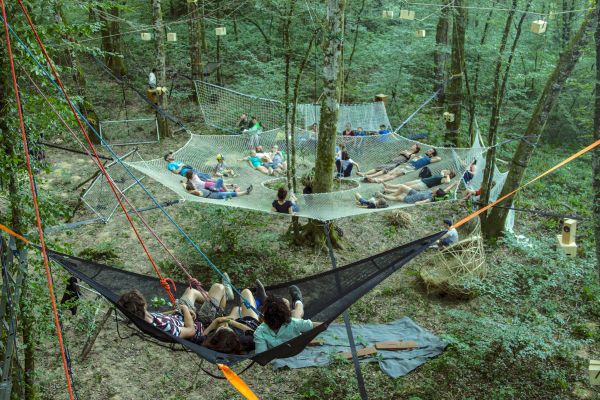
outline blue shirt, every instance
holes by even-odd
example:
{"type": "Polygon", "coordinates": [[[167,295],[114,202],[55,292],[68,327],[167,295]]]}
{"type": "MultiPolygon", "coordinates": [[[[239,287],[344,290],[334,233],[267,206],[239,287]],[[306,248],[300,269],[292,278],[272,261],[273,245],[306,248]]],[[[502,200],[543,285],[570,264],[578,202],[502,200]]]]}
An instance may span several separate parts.
{"type": "Polygon", "coordinates": [[[298,336],[303,333],[313,329],[313,324],[310,320],[291,318],[291,322],[281,326],[277,332],[275,332],[269,328],[267,324],[263,323],[254,331],[254,339],[256,347],[254,352],[260,353],[284,343],[298,336]]]}
{"type": "Polygon", "coordinates": [[[416,169],[418,169],[427,165],[430,164],[431,160],[432,159],[427,156],[424,156],[418,159],[409,161],[410,164],[416,169]]]}
{"type": "Polygon", "coordinates": [[[387,129],[382,129],[378,131],[378,134],[381,135],[385,135],[390,134],[390,131],[387,129]]]}
{"type": "Polygon", "coordinates": [[[180,168],[182,166],[184,166],[179,173],[179,175],[184,176],[185,176],[185,173],[191,168],[187,168],[183,162],[179,161],[173,161],[168,164],[167,167],[168,170],[173,172],[180,168]]]}

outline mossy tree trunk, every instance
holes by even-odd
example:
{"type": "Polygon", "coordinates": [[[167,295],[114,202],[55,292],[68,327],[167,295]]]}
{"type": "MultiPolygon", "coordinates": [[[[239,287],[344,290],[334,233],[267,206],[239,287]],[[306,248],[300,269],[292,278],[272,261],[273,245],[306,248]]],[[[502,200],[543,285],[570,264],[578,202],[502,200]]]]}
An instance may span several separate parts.
{"type": "Polygon", "coordinates": [[[120,15],[120,5],[114,5],[107,10],[103,10],[98,14],[101,22],[101,31],[102,38],[101,45],[101,49],[107,53],[104,57],[105,64],[109,67],[114,74],[118,76],[123,76],[127,74],[127,69],[122,56],[122,39],[120,31],[120,25],[119,21],[120,15]]]}
{"type": "MultiPolygon", "coordinates": [[[[161,7],[161,0],[152,0],[153,22],[155,45],[155,67],[157,70],[157,86],[166,86],[166,65],[165,42],[164,26],[161,7]]],[[[169,122],[161,113],[157,112],[156,115],[159,131],[161,137],[171,137],[169,122]]],[[[166,109],[168,105],[166,97],[161,94],[158,97],[158,106],[163,109],[166,109]]]]}
{"type": "MultiPolygon", "coordinates": [[[[343,44],[343,23],[345,4],[345,0],[327,0],[327,24],[326,35],[323,45],[324,54],[322,75],[323,85],[323,98],[321,102],[319,127],[316,158],[315,163],[315,177],[313,187],[314,193],[327,193],[332,191],[333,186],[335,151],[340,93],[341,89],[340,60],[343,44]]],[[[304,239],[318,246],[323,246],[325,242],[323,226],[321,222],[310,220],[303,228],[304,239]]],[[[332,242],[335,247],[340,245],[335,229],[331,229],[332,242]]]]}
{"type": "MultiPolygon", "coordinates": [[[[594,199],[593,203],[594,207],[593,213],[594,217],[594,226],[596,249],[598,279],[600,283],[600,147],[596,147],[592,154],[593,181],[594,199]]],[[[594,141],[600,140],[600,23],[598,23],[595,31],[596,57],[595,108],[594,123],[594,141]]],[[[596,18],[600,22],[600,1],[597,6],[596,18]]]]}
{"type": "Polygon", "coordinates": [[[445,143],[450,146],[454,146],[458,147],[460,143],[459,132],[461,123],[462,101],[462,89],[464,65],[464,53],[465,33],[467,21],[467,0],[454,0],[453,13],[452,47],[451,58],[451,70],[452,78],[448,85],[447,96],[448,108],[448,112],[454,115],[453,121],[446,121],[445,143]]]}
{"type": "MultiPolygon", "coordinates": [[[[553,73],[549,76],[542,93],[533,112],[525,132],[510,163],[509,173],[500,196],[510,193],[520,186],[531,157],[543,132],[550,113],[557,101],[566,81],[573,71],[583,51],[589,43],[592,37],[591,31],[595,25],[596,10],[590,9],[587,13],[577,34],[572,37],[569,44],[560,56],[553,73]]],[[[495,208],[489,213],[486,226],[482,227],[483,234],[488,239],[495,239],[502,233],[509,210],[505,208],[495,208]]],[[[502,205],[511,207],[515,198],[510,197],[502,205]]],[[[596,7],[600,6],[599,2],[596,7]]]]}
{"type": "MultiPolygon", "coordinates": [[[[190,68],[191,78],[194,80],[203,80],[203,69],[202,58],[201,43],[202,39],[199,20],[199,11],[197,2],[188,2],[189,26],[189,37],[190,59],[190,68]]],[[[196,93],[195,85],[192,81],[192,93],[196,93]]],[[[195,94],[193,98],[196,98],[195,94]]]]}
{"type": "Polygon", "coordinates": [[[446,79],[446,61],[447,63],[449,20],[449,13],[448,0],[444,0],[436,28],[436,45],[433,56],[434,62],[434,92],[441,91],[437,99],[438,104],[443,105],[445,96],[444,90],[446,79]]]}

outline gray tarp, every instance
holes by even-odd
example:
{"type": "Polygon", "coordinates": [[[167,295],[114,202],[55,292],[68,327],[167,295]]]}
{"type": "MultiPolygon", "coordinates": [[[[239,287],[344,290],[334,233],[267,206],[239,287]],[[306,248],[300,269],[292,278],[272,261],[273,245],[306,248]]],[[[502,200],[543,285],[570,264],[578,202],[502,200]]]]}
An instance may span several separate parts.
{"type": "MultiPolygon", "coordinates": [[[[356,344],[358,349],[373,346],[376,342],[398,340],[413,340],[417,342],[418,348],[411,350],[390,351],[380,350],[374,356],[361,358],[361,362],[378,362],[383,372],[394,378],[405,375],[423,364],[429,359],[441,354],[447,345],[441,339],[416,324],[408,316],[387,324],[371,324],[365,325],[353,324],[352,328],[356,344]]],[[[344,324],[332,324],[329,329],[317,337],[324,340],[325,344],[320,346],[308,347],[299,355],[285,359],[274,360],[271,364],[276,368],[298,368],[327,365],[337,353],[350,351],[347,335],[344,324]]]]}

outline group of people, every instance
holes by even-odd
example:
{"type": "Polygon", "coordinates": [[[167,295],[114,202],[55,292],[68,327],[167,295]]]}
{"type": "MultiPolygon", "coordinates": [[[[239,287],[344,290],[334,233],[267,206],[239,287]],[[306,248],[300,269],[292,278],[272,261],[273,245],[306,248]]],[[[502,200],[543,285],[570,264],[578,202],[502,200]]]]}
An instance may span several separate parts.
{"type": "Polygon", "coordinates": [[[236,128],[240,134],[248,134],[248,145],[250,149],[260,145],[260,135],[264,128],[263,122],[260,122],[256,116],[252,116],[249,118],[247,113],[242,113],[239,118],[236,124],[236,128]]]}
{"type": "Polygon", "coordinates": [[[247,161],[252,168],[266,175],[279,175],[284,173],[287,169],[287,163],[284,159],[283,151],[279,150],[278,145],[271,145],[271,152],[265,152],[262,146],[258,145],[251,151],[249,156],[240,159],[237,161],[247,161]]]}
{"type": "Polygon", "coordinates": [[[318,323],[303,318],[304,314],[303,298],[300,289],[293,285],[289,287],[291,302],[286,298],[266,293],[265,289],[260,280],[256,280],[256,288],[254,293],[249,289],[245,289],[240,292],[241,304],[228,307],[228,303],[235,299],[231,282],[227,274],[223,274],[223,282],[213,284],[208,292],[203,292],[199,282],[193,278],[190,282],[190,286],[177,301],[175,310],[168,312],[149,312],[146,299],[138,289],[128,291],[121,295],[117,303],[120,308],[135,317],[143,320],[170,335],[191,341],[218,352],[230,354],[246,354],[252,352],[260,353],[286,342],[301,334],[314,328],[318,323]],[[228,308],[232,308],[228,315],[223,315],[228,308]]]}
{"type": "Polygon", "coordinates": [[[357,127],[356,130],[353,129],[351,124],[347,123],[344,130],[342,132],[342,136],[349,137],[361,137],[373,135],[387,135],[391,133],[391,130],[385,124],[381,124],[378,131],[366,131],[361,127],[357,127]]]}

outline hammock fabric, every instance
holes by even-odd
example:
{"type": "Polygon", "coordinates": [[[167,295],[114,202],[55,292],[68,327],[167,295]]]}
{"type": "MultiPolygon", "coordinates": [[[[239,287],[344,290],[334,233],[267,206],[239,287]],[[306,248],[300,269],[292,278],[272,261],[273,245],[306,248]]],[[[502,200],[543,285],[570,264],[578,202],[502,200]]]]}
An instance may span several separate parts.
{"type": "MultiPolygon", "coordinates": [[[[148,302],[153,298],[164,294],[162,287],[157,279],[49,250],[48,256],[63,267],[71,274],[88,284],[111,302],[143,332],[161,341],[178,343],[209,362],[231,365],[250,358],[263,366],[274,359],[291,357],[301,352],[307,345],[345,310],[389,276],[425,250],[447,231],[442,231],[341,267],[304,278],[267,287],[266,292],[288,298],[288,286],[297,285],[302,291],[304,298],[305,318],[324,323],[315,328],[281,345],[258,354],[236,355],[219,353],[189,341],[169,335],[143,320],[116,306],[120,294],[135,288],[144,295],[148,302]]],[[[181,296],[187,285],[178,283],[175,297],[181,296]]]]}

